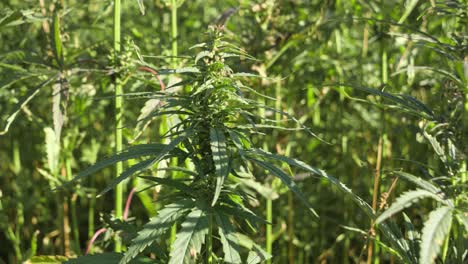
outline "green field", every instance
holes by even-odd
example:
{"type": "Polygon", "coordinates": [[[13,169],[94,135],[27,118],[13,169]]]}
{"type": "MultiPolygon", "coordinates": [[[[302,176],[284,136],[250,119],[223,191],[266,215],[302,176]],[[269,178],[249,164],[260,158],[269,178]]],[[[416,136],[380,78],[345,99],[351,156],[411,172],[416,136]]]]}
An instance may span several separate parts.
{"type": "Polygon", "coordinates": [[[468,1],[405,0],[399,1],[325,0],[225,0],[1,0],[0,9],[0,263],[162,263],[179,264],[200,263],[295,264],[468,263],[468,54],[468,1]]]}

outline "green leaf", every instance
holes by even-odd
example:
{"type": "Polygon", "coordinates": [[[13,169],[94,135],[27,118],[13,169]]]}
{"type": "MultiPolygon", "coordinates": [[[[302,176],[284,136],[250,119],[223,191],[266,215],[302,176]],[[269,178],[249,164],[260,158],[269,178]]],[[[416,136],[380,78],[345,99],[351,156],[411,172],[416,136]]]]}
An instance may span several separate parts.
{"type": "Polygon", "coordinates": [[[144,107],[140,110],[140,114],[137,119],[137,125],[135,129],[135,133],[133,138],[132,141],[135,141],[142,133],[145,128],[150,124],[153,119],[154,118],[148,118],[152,112],[156,110],[161,104],[161,100],[152,98],[146,101],[144,107]]]}
{"type": "Polygon", "coordinates": [[[129,148],[121,153],[113,156],[105,160],[101,161],[79,173],[72,181],[72,183],[91,174],[103,168],[121,161],[137,158],[143,156],[155,156],[154,158],[148,159],[129,168],[116,178],[113,181],[101,194],[106,192],[119,183],[136,172],[147,169],[164,158],[169,153],[177,150],[182,151],[176,147],[192,132],[186,131],[168,144],[147,144],[139,145],[129,148]]]}
{"type": "Polygon", "coordinates": [[[143,15],[145,15],[145,10],[144,1],[142,0],[137,0],[138,5],[141,13],[143,15]]]}
{"type": "Polygon", "coordinates": [[[216,217],[216,221],[219,227],[219,233],[221,241],[223,247],[224,257],[224,261],[227,263],[242,263],[242,261],[239,253],[240,249],[239,242],[237,237],[235,233],[235,228],[229,220],[228,215],[218,213],[214,216],[216,217]]]}
{"type": "Polygon", "coordinates": [[[144,225],[142,230],[138,232],[138,236],[133,239],[131,244],[124,256],[119,263],[124,264],[128,263],[144,250],[148,247],[163,235],[178,219],[187,213],[194,204],[192,200],[180,200],[175,203],[168,205],[158,212],[157,216],[150,219],[150,221],[144,225]]]}
{"type": "Polygon", "coordinates": [[[118,184],[134,174],[148,169],[158,161],[158,160],[154,158],[150,158],[150,159],[145,160],[134,165],[127,169],[123,172],[116,178],[113,179],[111,183],[104,188],[98,195],[97,197],[99,197],[111,190],[118,185],[118,184]]]}
{"type": "Polygon", "coordinates": [[[197,62],[201,59],[205,57],[211,57],[212,55],[213,54],[209,51],[202,51],[198,53],[195,58],[195,64],[197,64],[197,62]]]}
{"type": "MultiPolygon", "coordinates": [[[[122,259],[123,255],[122,253],[117,253],[111,252],[113,253],[105,253],[90,255],[81,256],[77,258],[64,262],[66,264],[113,264],[117,263],[122,259]]],[[[156,260],[145,257],[140,257],[131,261],[131,264],[146,264],[155,263],[155,261],[156,260]]],[[[58,262],[61,263],[63,262],[58,262]]]]}
{"type": "Polygon", "coordinates": [[[64,121],[64,113],[62,112],[61,105],[62,95],[61,97],[62,91],[62,89],[67,88],[62,86],[62,79],[59,83],[55,83],[52,88],[53,88],[52,109],[53,118],[54,130],[56,136],[57,144],[61,145],[60,144],[61,132],[63,127],[64,121]]]}
{"type": "Polygon", "coordinates": [[[353,193],[351,189],[334,177],[326,173],[325,171],[318,169],[312,167],[299,160],[294,159],[279,155],[268,152],[261,149],[255,149],[253,148],[248,151],[252,154],[257,155],[269,159],[273,159],[282,162],[284,162],[290,165],[307,171],[324,178],[336,186],[347,195],[350,195],[354,202],[356,202],[361,209],[370,217],[374,218],[374,212],[370,205],[360,197],[353,193]]]}
{"type": "Polygon", "coordinates": [[[255,264],[272,258],[272,256],[255,243],[252,239],[247,236],[240,233],[236,233],[239,243],[239,245],[249,250],[249,254],[246,262],[244,263],[251,264],[255,264]]]}
{"type": "Polygon", "coordinates": [[[448,234],[450,230],[452,221],[452,213],[453,211],[451,207],[445,206],[437,209],[431,212],[428,219],[425,223],[422,233],[421,245],[419,263],[422,264],[427,264],[434,263],[435,258],[439,252],[444,242],[445,238],[448,234]]]}
{"type": "Polygon", "coordinates": [[[280,169],[269,163],[254,159],[251,160],[253,161],[265,169],[269,171],[274,175],[280,179],[284,184],[288,186],[290,190],[294,192],[298,197],[310,210],[317,218],[319,216],[318,215],[314,209],[312,208],[307,200],[303,195],[291,177],[290,177],[280,169]]]}
{"type": "Polygon", "coordinates": [[[462,212],[460,212],[456,214],[457,217],[459,221],[459,223],[464,225],[465,229],[465,231],[468,231],[468,213],[462,212]]]}
{"type": "Polygon", "coordinates": [[[249,252],[246,263],[250,264],[254,264],[261,263],[261,262],[272,258],[272,255],[268,253],[259,246],[257,244],[253,244],[253,247],[251,251],[249,252]]]}
{"type": "Polygon", "coordinates": [[[421,178],[405,172],[399,171],[394,171],[393,173],[398,176],[402,177],[409,181],[410,181],[415,184],[419,187],[434,194],[441,192],[440,188],[437,187],[430,182],[425,180],[421,178]]]}
{"type": "Polygon", "coordinates": [[[46,151],[48,164],[49,169],[53,176],[56,177],[58,176],[60,148],[56,135],[53,129],[49,127],[45,127],[47,128],[44,128],[45,136],[46,151]]]}
{"type": "Polygon", "coordinates": [[[40,84],[36,87],[34,88],[29,90],[26,96],[22,98],[16,107],[16,110],[8,117],[7,122],[3,131],[0,131],[0,135],[3,135],[7,133],[11,125],[20,111],[40,92],[41,88],[42,88],[51,82],[55,79],[55,75],[54,77],[48,79],[40,84]]]}
{"type": "Polygon", "coordinates": [[[64,65],[63,54],[61,37],[60,32],[60,19],[57,11],[55,11],[53,15],[53,32],[52,32],[53,48],[54,55],[59,66],[61,69],[64,65]]]}
{"type": "Polygon", "coordinates": [[[118,261],[122,258],[122,254],[118,253],[100,253],[102,254],[88,255],[79,257],[74,259],[70,259],[70,260],[64,263],[68,264],[111,264],[118,263],[118,261]]]}
{"type": "Polygon", "coordinates": [[[169,186],[174,188],[185,193],[192,195],[194,195],[193,190],[192,188],[191,188],[182,182],[184,181],[168,178],[162,178],[151,176],[141,176],[139,177],[148,180],[153,181],[159,184],[169,186]]]}
{"type": "Polygon", "coordinates": [[[414,203],[421,199],[430,197],[440,202],[445,203],[443,199],[431,192],[420,189],[409,191],[404,193],[396,199],[394,203],[375,220],[377,224],[382,222],[393,215],[410,206],[414,203]]]}
{"type": "Polygon", "coordinates": [[[405,11],[400,19],[399,19],[398,23],[401,24],[404,22],[414,9],[418,3],[420,1],[418,0],[410,0],[409,5],[408,3],[404,9],[405,11]]]}
{"type": "Polygon", "coordinates": [[[211,149],[214,163],[216,171],[216,186],[214,195],[212,203],[212,206],[214,206],[221,192],[225,179],[229,173],[229,166],[228,151],[226,143],[226,139],[224,135],[224,130],[217,128],[211,128],[210,131],[211,149]]]}
{"type": "Polygon", "coordinates": [[[169,264],[185,264],[194,263],[194,259],[196,258],[196,254],[200,253],[201,247],[204,243],[205,237],[208,233],[208,225],[209,223],[208,218],[205,212],[198,208],[194,208],[191,213],[188,214],[185,220],[182,224],[180,229],[176,236],[176,239],[173,245],[172,250],[170,254],[170,259],[169,264]]]}
{"type": "Polygon", "coordinates": [[[143,144],[130,147],[121,152],[110,157],[100,161],[93,165],[80,172],[71,182],[75,182],[96,172],[104,168],[114,164],[121,161],[124,161],[141,157],[154,155],[156,153],[160,153],[168,145],[157,143],[152,143],[150,144],[143,144]]]}
{"type": "Polygon", "coordinates": [[[34,256],[26,262],[24,263],[39,264],[56,264],[65,263],[69,263],[71,262],[67,262],[68,258],[64,256],[56,255],[43,255],[41,256],[34,256]]]}

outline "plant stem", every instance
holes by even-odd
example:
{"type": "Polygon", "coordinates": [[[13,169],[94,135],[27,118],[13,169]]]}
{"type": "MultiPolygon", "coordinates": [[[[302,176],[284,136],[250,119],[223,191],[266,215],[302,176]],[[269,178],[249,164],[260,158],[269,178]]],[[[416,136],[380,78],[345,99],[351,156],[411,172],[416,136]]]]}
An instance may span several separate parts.
{"type": "Polygon", "coordinates": [[[209,223],[208,224],[208,232],[206,244],[207,244],[206,253],[206,263],[208,264],[212,264],[213,262],[212,250],[213,248],[212,244],[213,228],[213,216],[211,212],[210,213],[208,219],[209,223]]]}
{"type": "MultiPolygon", "coordinates": [[[[115,81],[115,146],[115,150],[117,153],[122,151],[122,124],[123,124],[122,120],[123,112],[122,85],[117,75],[115,81]]],[[[114,49],[114,57],[116,64],[117,62],[120,51],[121,37],[120,27],[121,23],[121,0],[114,0],[114,41],[113,45],[114,49]]],[[[119,183],[116,187],[115,202],[115,215],[117,219],[122,219],[123,194],[123,185],[119,183]]],[[[114,248],[115,252],[121,252],[122,248],[122,243],[119,237],[117,235],[115,238],[115,246],[114,248]]],[[[119,161],[116,165],[116,178],[123,172],[123,163],[119,161]]]]}
{"type": "MultiPolygon", "coordinates": [[[[383,139],[385,135],[385,131],[383,127],[380,134],[378,144],[377,156],[376,167],[374,177],[373,195],[372,204],[372,208],[376,213],[377,208],[378,198],[380,187],[381,167],[383,147],[383,139]]],[[[385,43],[383,43],[382,52],[382,74],[381,79],[384,86],[388,81],[387,58],[387,53],[385,43]]],[[[373,254],[378,252],[377,244],[370,240],[369,239],[368,250],[368,257],[367,262],[368,264],[372,263],[373,258],[373,254]],[[374,250],[374,244],[375,246],[375,253],[374,250]]],[[[374,222],[375,221],[371,220],[371,231],[374,227],[374,222]]],[[[381,120],[384,120],[385,113],[383,110],[381,120]]],[[[380,262],[377,258],[374,263],[377,264],[380,262]]]]}
{"type": "MultiPolygon", "coordinates": [[[[70,201],[70,205],[72,226],[72,231],[75,243],[74,244],[74,250],[76,254],[80,254],[80,246],[79,232],[78,221],[77,217],[76,208],[77,194],[73,193],[70,201]]],[[[65,160],[65,164],[67,179],[68,181],[72,179],[73,175],[72,174],[71,164],[71,160],[70,156],[67,156],[65,160]]]]}
{"type": "Polygon", "coordinates": [[[172,55],[173,67],[175,64],[176,58],[178,55],[178,45],[177,41],[178,35],[177,13],[177,0],[172,0],[171,3],[171,35],[172,51],[172,55]]]}
{"type": "MultiPolygon", "coordinates": [[[[92,190],[93,190],[89,197],[88,219],[88,240],[89,242],[92,238],[94,234],[94,221],[95,211],[96,197],[96,193],[93,188],[92,190]]],[[[93,252],[91,248],[90,253],[92,253],[93,252]]],[[[91,182],[94,183],[94,181],[91,182]]]]}
{"type": "MultiPolygon", "coordinates": [[[[178,48],[177,37],[178,33],[177,14],[177,0],[172,0],[171,3],[171,38],[172,54],[171,52],[172,58],[172,67],[175,68],[177,67],[176,62],[176,58],[178,55],[178,48]]],[[[177,225],[175,224],[171,227],[170,240],[170,244],[172,245],[176,238],[177,229],[177,225]]],[[[165,126],[164,132],[167,131],[167,121],[168,121],[165,116],[164,117],[161,122],[161,124],[165,126]]]]}
{"type": "MultiPolygon", "coordinates": [[[[266,221],[270,223],[271,224],[266,224],[266,252],[271,255],[272,253],[272,246],[273,242],[272,235],[272,224],[273,219],[272,218],[272,203],[273,203],[272,199],[267,199],[266,202],[266,221]]],[[[270,264],[271,264],[271,259],[270,259],[265,263],[270,264]]]]}

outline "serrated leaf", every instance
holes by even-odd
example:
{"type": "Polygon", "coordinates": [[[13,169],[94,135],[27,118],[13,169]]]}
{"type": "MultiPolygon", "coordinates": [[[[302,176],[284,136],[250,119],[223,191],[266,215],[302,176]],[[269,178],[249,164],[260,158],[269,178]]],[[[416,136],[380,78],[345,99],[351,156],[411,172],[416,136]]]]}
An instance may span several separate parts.
{"type": "MultiPolygon", "coordinates": [[[[90,255],[81,256],[77,258],[64,262],[66,264],[113,264],[117,263],[122,259],[123,255],[122,253],[116,253],[112,252],[112,253],[108,252],[110,253],[105,253],[90,255]]],[[[156,260],[145,257],[140,257],[131,261],[131,264],[146,264],[155,263],[155,261],[156,260]]],[[[63,262],[58,262],[61,263],[63,262]]]]}
{"type": "Polygon", "coordinates": [[[224,261],[227,263],[241,263],[242,261],[239,253],[240,247],[238,239],[235,233],[235,229],[229,219],[225,214],[221,214],[217,213],[216,215],[216,221],[219,227],[219,233],[221,242],[223,247],[224,257],[224,261]]]}
{"type": "Polygon", "coordinates": [[[153,143],[149,144],[143,144],[130,147],[121,152],[103,160],[99,161],[93,165],[87,168],[79,173],[75,177],[71,182],[75,182],[92,174],[104,168],[114,164],[118,162],[148,156],[154,155],[156,153],[160,153],[168,145],[157,143],[153,143]]]}
{"type": "Polygon", "coordinates": [[[150,176],[141,176],[139,177],[148,180],[153,181],[159,184],[169,186],[174,188],[184,193],[194,195],[193,190],[192,188],[191,188],[182,182],[184,181],[168,178],[162,178],[150,176]]]}
{"type": "Polygon", "coordinates": [[[145,102],[145,103],[144,107],[140,110],[140,114],[137,119],[137,125],[135,129],[135,134],[133,140],[133,141],[137,139],[141,134],[144,129],[151,123],[152,119],[147,120],[151,113],[155,110],[160,106],[161,100],[159,99],[150,99],[145,102]]]}
{"type": "Polygon", "coordinates": [[[351,189],[334,177],[326,173],[325,171],[318,169],[312,167],[299,160],[271,153],[261,149],[252,148],[248,151],[252,154],[258,155],[265,158],[287,163],[288,165],[299,168],[319,176],[324,178],[328,181],[333,184],[346,194],[351,196],[353,200],[369,217],[374,218],[374,212],[370,205],[360,197],[353,193],[351,189]]]}
{"type": "Polygon", "coordinates": [[[253,247],[251,251],[249,252],[246,263],[250,264],[254,264],[261,263],[261,262],[272,258],[272,255],[268,253],[259,246],[257,244],[253,244],[253,247]]]}
{"type": "Polygon", "coordinates": [[[286,186],[288,186],[291,191],[295,193],[298,198],[303,202],[316,217],[318,217],[318,215],[314,209],[311,206],[307,200],[299,189],[296,184],[291,177],[290,177],[280,169],[273,165],[269,163],[254,159],[251,160],[262,167],[267,170],[275,176],[279,178],[286,186]]]}
{"type": "Polygon", "coordinates": [[[173,140],[168,144],[163,147],[160,152],[154,152],[155,157],[141,162],[127,169],[110,183],[99,195],[100,196],[108,191],[112,189],[116,186],[121,182],[127,178],[138,172],[149,169],[152,166],[163,159],[179,145],[187,137],[189,132],[184,132],[178,137],[173,140]]]}
{"type": "Polygon", "coordinates": [[[194,208],[191,213],[188,214],[185,220],[182,224],[180,229],[176,236],[176,239],[172,247],[169,264],[188,264],[193,263],[196,256],[192,255],[200,253],[203,243],[204,245],[205,237],[208,233],[208,218],[205,212],[198,208],[194,208]]]}
{"type": "MultiPolygon", "coordinates": [[[[164,158],[169,153],[177,150],[182,151],[176,147],[189,135],[190,131],[184,132],[178,137],[173,140],[168,144],[144,144],[131,147],[121,153],[99,162],[79,173],[71,182],[74,182],[82,178],[86,177],[99,170],[115,163],[144,156],[156,156],[146,160],[137,164],[123,172],[120,176],[114,179],[110,186],[114,186],[133,174],[139,171],[147,169],[164,158]]],[[[104,190],[106,191],[110,190],[109,187],[104,190]]]]}
{"type": "Polygon", "coordinates": [[[422,232],[421,246],[420,253],[419,264],[429,264],[434,263],[434,260],[440,251],[445,239],[449,232],[451,227],[453,208],[446,206],[437,209],[431,212],[428,219],[425,223],[422,232]]]}
{"type": "Polygon", "coordinates": [[[393,173],[398,176],[405,178],[406,180],[410,181],[415,184],[419,187],[433,193],[434,194],[441,192],[440,188],[437,187],[430,182],[425,180],[421,178],[405,172],[399,171],[394,171],[393,173]]]}
{"type": "Polygon", "coordinates": [[[60,144],[61,133],[64,122],[64,115],[61,109],[61,95],[62,85],[59,83],[55,83],[53,86],[52,108],[53,119],[54,129],[56,136],[57,140],[57,144],[60,144]]]}
{"type": "Polygon", "coordinates": [[[388,218],[406,208],[410,206],[414,203],[421,199],[428,198],[432,198],[440,202],[444,203],[444,200],[437,195],[436,195],[431,192],[420,189],[409,191],[404,193],[396,199],[394,203],[386,210],[376,219],[376,223],[378,224],[384,221],[388,218]]]}
{"type": "Polygon", "coordinates": [[[44,128],[45,136],[46,151],[49,170],[50,170],[53,176],[57,176],[58,175],[60,151],[60,146],[57,139],[56,135],[53,129],[49,127],[45,127],[47,128],[44,128]]]}
{"type": "Polygon", "coordinates": [[[225,179],[229,173],[229,164],[228,151],[226,143],[226,139],[224,135],[224,130],[217,128],[210,128],[210,142],[213,159],[216,171],[216,185],[215,192],[213,197],[212,206],[214,206],[221,192],[225,179]]]}
{"type": "Polygon", "coordinates": [[[111,190],[118,185],[118,184],[134,174],[148,169],[158,161],[157,158],[151,158],[146,160],[145,160],[134,165],[130,167],[121,173],[118,177],[113,179],[111,183],[104,188],[98,195],[97,197],[99,197],[111,190]]]}
{"type": "Polygon", "coordinates": [[[138,232],[138,235],[132,241],[130,246],[124,256],[119,263],[124,264],[128,263],[144,250],[148,247],[163,235],[173,224],[175,222],[186,213],[188,212],[193,205],[193,201],[189,200],[182,200],[175,203],[168,205],[159,211],[157,216],[150,219],[150,221],[144,225],[142,230],[138,232]]]}
{"type": "Polygon", "coordinates": [[[213,55],[212,54],[210,51],[202,51],[198,53],[195,58],[195,64],[197,64],[197,62],[201,59],[205,57],[209,57],[213,55]]]}

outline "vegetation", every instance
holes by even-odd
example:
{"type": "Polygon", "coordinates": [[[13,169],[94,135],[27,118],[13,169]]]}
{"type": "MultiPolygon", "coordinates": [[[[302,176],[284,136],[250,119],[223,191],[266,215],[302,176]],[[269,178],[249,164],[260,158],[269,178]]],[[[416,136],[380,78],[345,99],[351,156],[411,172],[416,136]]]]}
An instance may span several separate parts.
{"type": "Polygon", "coordinates": [[[468,108],[467,3],[463,1],[197,1],[165,0],[144,1],[8,0],[0,2],[0,188],[0,263],[394,263],[465,263],[468,257],[467,162],[468,108]]]}

